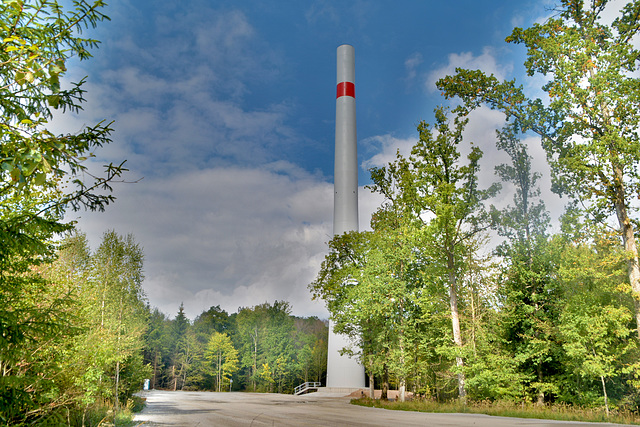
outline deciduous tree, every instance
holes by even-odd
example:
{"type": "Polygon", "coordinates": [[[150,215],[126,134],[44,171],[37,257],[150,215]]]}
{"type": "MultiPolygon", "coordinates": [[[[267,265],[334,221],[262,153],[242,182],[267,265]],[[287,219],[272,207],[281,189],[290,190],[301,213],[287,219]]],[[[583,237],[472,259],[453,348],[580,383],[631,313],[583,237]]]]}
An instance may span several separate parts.
{"type": "Polygon", "coordinates": [[[446,77],[437,83],[447,97],[459,97],[464,101],[461,110],[469,111],[483,104],[502,111],[509,117],[515,117],[525,130],[529,129],[541,136],[553,173],[554,191],[568,193],[583,203],[591,218],[601,221],[615,217],[627,259],[628,278],[634,298],[637,333],[640,340],[640,268],[636,238],[637,219],[633,202],[639,191],[640,137],[637,130],[640,124],[640,80],[637,76],[639,51],[634,41],[640,30],[640,0],[627,2],[611,23],[605,22],[604,11],[615,6],[606,0],[591,0],[585,1],[563,0],[552,17],[527,29],[515,28],[506,41],[523,45],[528,49],[524,66],[529,77],[539,73],[547,81],[541,88],[549,98],[545,100],[528,96],[514,80],[500,82],[495,76],[486,74],[479,70],[457,70],[455,75],[446,77]]]}
{"type": "Polygon", "coordinates": [[[214,332],[209,340],[205,356],[213,370],[215,378],[215,388],[218,392],[222,391],[223,384],[228,383],[232,374],[237,371],[239,363],[237,353],[229,336],[225,333],[214,332]]]}
{"type": "MultiPolygon", "coordinates": [[[[418,126],[419,140],[414,146],[408,159],[399,154],[396,160],[387,166],[372,170],[373,188],[395,204],[404,207],[402,212],[420,224],[421,241],[420,246],[431,277],[424,280],[441,281],[447,285],[454,344],[459,348],[463,346],[458,299],[459,282],[464,272],[464,263],[473,237],[488,226],[482,203],[498,191],[497,184],[486,190],[478,189],[479,161],[482,155],[479,148],[470,144],[467,164],[461,163],[459,147],[463,142],[463,131],[469,119],[462,115],[454,116],[452,124],[445,108],[436,108],[435,113],[435,123],[432,127],[424,121],[418,126]]],[[[463,357],[459,352],[457,357],[459,397],[464,400],[466,392],[464,386],[465,379],[463,357]]]]}

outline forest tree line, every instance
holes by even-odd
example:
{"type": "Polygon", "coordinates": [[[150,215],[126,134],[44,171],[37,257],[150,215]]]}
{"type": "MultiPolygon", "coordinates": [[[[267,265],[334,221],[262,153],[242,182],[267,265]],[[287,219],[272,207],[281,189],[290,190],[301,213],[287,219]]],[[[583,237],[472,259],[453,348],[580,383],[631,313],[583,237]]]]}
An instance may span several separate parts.
{"type": "Polygon", "coordinates": [[[304,318],[291,315],[291,307],[288,302],[277,301],[250,307],[240,307],[236,313],[229,314],[216,305],[198,315],[192,322],[186,318],[182,304],[173,320],[157,309],[150,311],[148,329],[145,340],[144,359],[150,370],[150,388],[176,390],[245,391],[291,393],[296,386],[307,381],[325,382],[326,373],[328,328],[326,322],[314,317],[304,318]]]}
{"type": "Polygon", "coordinates": [[[454,100],[452,108],[438,107],[431,123],[424,121],[418,125],[419,138],[408,156],[398,153],[394,162],[371,170],[371,190],[384,196],[384,202],[371,218],[371,231],[335,236],[317,279],[309,286],[315,297],[325,299],[337,330],[350,336],[355,344],[349,349],[364,365],[370,378],[385,389],[394,383],[403,399],[405,389],[439,400],[452,398],[547,403],[553,402],[604,407],[608,414],[611,405],[637,410],[640,403],[640,266],[637,247],[640,146],[640,88],[637,70],[640,53],[633,45],[640,29],[640,1],[627,2],[613,18],[605,18],[610,2],[562,0],[548,19],[527,29],[516,28],[505,41],[526,46],[525,71],[541,98],[531,98],[515,80],[501,80],[480,70],[455,69],[455,73],[436,82],[446,99],[454,100]],[[504,113],[505,125],[496,131],[497,148],[507,154],[510,161],[495,168],[496,183],[481,189],[479,176],[482,152],[465,130],[475,110],[487,107],[504,113]],[[553,187],[542,188],[526,142],[537,134],[547,155],[553,187]],[[554,231],[542,196],[550,190],[567,198],[568,204],[554,231]],[[502,188],[514,197],[507,207],[491,205],[502,188]]]}
{"type": "Polygon", "coordinates": [[[12,304],[3,310],[3,316],[2,379],[0,414],[3,423],[16,424],[31,422],[77,425],[95,425],[109,408],[116,412],[131,405],[133,393],[141,390],[146,379],[152,389],[269,392],[292,393],[294,387],[305,381],[324,381],[326,374],[327,346],[327,323],[314,317],[306,318],[292,316],[290,303],[280,301],[242,308],[230,315],[218,306],[212,307],[189,322],[182,305],[173,319],[150,305],[142,288],[144,252],[132,235],[122,236],[114,231],[105,231],[98,249],[91,251],[85,234],[74,229],[52,247],[51,258],[42,263],[33,263],[20,275],[20,295],[12,295],[4,288],[5,302],[12,304]]]}

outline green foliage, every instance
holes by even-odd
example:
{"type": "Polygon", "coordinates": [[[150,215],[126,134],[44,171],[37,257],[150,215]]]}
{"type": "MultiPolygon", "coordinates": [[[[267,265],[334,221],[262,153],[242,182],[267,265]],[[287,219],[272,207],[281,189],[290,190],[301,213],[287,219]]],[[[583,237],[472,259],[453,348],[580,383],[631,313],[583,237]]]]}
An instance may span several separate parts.
{"type": "MultiPolygon", "coordinates": [[[[24,313],[33,316],[26,323],[34,325],[25,329],[18,347],[11,344],[3,348],[3,400],[0,409],[5,422],[16,424],[29,422],[57,424],[60,417],[80,418],[90,423],[93,412],[102,413],[102,406],[112,407],[119,402],[125,402],[140,388],[143,378],[149,374],[142,365],[141,338],[147,320],[139,315],[144,307],[144,297],[140,288],[141,252],[130,235],[126,240],[109,231],[98,252],[91,254],[84,234],[69,234],[60,244],[56,260],[31,269],[25,278],[29,286],[25,289],[37,290],[37,294],[24,294],[8,307],[24,308],[30,303],[32,308],[24,313]]],[[[2,336],[12,339],[6,332],[2,336]]]]}
{"type": "Polygon", "coordinates": [[[73,229],[72,225],[61,223],[66,208],[100,210],[113,200],[110,183],[124,172],[122,166],[107,165],[104,177],[90,175],[83,162],[96,149],[110,142],[111,127],[103,123],[87,127],[77,133],[57,135],[50,131],[49,124],[53,110],[78,111],[84,101],[83,81],[71,85],[70,89],[62,88],[60,82],[66,71],[66,63],[72,58],[87,59],[98,42],[80,34],[107,18],[102,12],[104,2],[75,1],[68,9],[51,0],[5,0],[0,5],[0,146],[0,297],[3,302],[0,308],[0,422],[12,424],[31,423],[59,423],[64,409],[76,404],[75,380],[83,375],[91,377],[91,369],[78,376],[71,368],[68,375],[62,375],[84,327],[82,314],[78,313],[79,278],[52,271],[49,267],[54,258],[56,247],[53,243],[55,236],[73,229]]]}
{"type": "Polygon", "coordinates": [[[609,4],[606,0],[581,2],[563,0],[556,15],[527,29],[515,28],[506,42],[522,44],[527,48],[527,58],[524,65],[529,76],[542,75],[547,82],[540,88],[548,95],[546,100],[527,98],[523,89],[512,81],[499,82],[493,75],[488,76],[479,70],[456,70],[456,75],[446,77],[437,83],[448,98],[459,96],[463,102],[460,111],[468,112],[483,104],[502,111],[510,118],[514,117],[523,130],[530,129],[540,135],[552,170],[553,188],[557,193],[567,193],[582,203],[588,215],[602,223],[612,216],[617,220],[628,263],[628,278],[635,300],[636,329],[640,340],[640,266],[635,235],[635,200],[640,188],[638,169],[640,158],[638,126],[640,122],[640,81],[636,72],[639,52],[632,40],[638,35],[640,2],[636,0],[625,4],[611,24],[606,24],[602,13],[609,4]]]}
{"type": "Polygon", "coordinates": [[[230,382],[231,375],[238,370],[238,362],[237,351],[234,347],[232,342],[228,335],[224,333],[214,332],[209,340],[205,354],[205,358],[209,363],[215,375],[215,390],[219,392],[223,390],[223,385],[230,382]]]}
{"type": "Polygon", "coordinates": [[[552,402],[593,407],[601,419],[611,416],[622,406],[633,412],[638,408],[640,384],[637,341],[630,338],[634,329],[640,331],[640,269],[635,241],[639,162],[637,50],[632,41],[640,27],[640,1],[629,2],[609,26],[601,15],[608,1],[564,1],[548,21],[514,31],[507,41],[524,44],[528,50],[525,66],[530,75],[543,74],[548,82],[542,88],[549,98],[531,100],[515,81],[501,81],[478,70],[458,70],[437,83],[447,97],[462,98],[451,121],[445,109],[436,110],[435,125],[419,124],[420,139],[408,158],[399,155],[389,165],[371,170],[374,189],[386,198],[372,220],[372,231],[335,236],[316,280],[309,286],[315,298],[324,298],[338,331],[350,336],[366,369],[384,381],[387,374],[398,389],[405,385],[415,393],[441,402],[467,393],[472,401],[490,400],[502,405],[547,405],[552,402]],[[498,134],[497,148],[507,153],[512,162],[496,167],[496,173],[514,193],[511,206],[487,209],[482,204],[495,194],[497,185],[481,191],[477,184],[480,150],[471,146],[466,164],[458,152],[469,113],[483,104],[506,113],[507,124],[498,134]],[[561,220],[561,233],[548,234],[550,218],[540,197],[540,174],[533,169],[528,147],[518,137],[529,130],[540,135],[551,166],[554,191],[572,196],[573,203],[561,220]],[[482,231],[491,224],[502,239],[491,256],[478,256],[490,247],[482,231]],[[619,228],[613,233],[608,229],[615,218],[619,228]]]}
{"type": "Polygon", "coordinates": [[[276,300],[273,304],[265,303],[251,308],[241,307],[238,312],[230,315],[218,306],[214,306],[197,316],[191,325],[181,308],[175,319],[170,320],[156,309],[149,313],[150,325],[146,337],[145,360],[153,371],[151,388],[195,390],[225,390],[231,386],[236,390],[290,392],[302,382],[323,379],[326,374],[327,323],[315,318],[299,318],[292,316],[289,303],[276,300]],[[229,363],[225,365],[224,349],[229,349],[229,363]],[[236,353],[235,362],[231,362],[231,346],[236,353]],[[183,330],[179,338],[177,329],[183,330]],[[216,348],[223,352],[218,354],[216,348]]]}
{"type": "Polygon", "coordinates": [[[520,396],[535,396],[541,405],[550,391],[557,391],[549,377],[555,374],[559,350],[556,328],[558,324],[561,296],[556,277],[558,251],[548,241],[546,233],[549,223],[549,218],[537,184],[540,174],[532,170],[530,157],[526,146],[518,139],[519,130],[517,121],[507,124],[498,135],[498,148],[506,151],[512,163],[496,166],[496,172],[504,182],[512,184],[515,190],[512,204],[501,211],[494,211],[498,234],[510,238],[498,246],[496,253],[504,259],[500,283],[503,306],[500,315],[502,326],[502,346],[513,359],[519,381],[512,387],[520,389],[520,396]]]}
{"type": "Polygon", "coordinates": [[[298,378],[298,370],[297,357],[298,349],[302,347],[296,339],[294,319],[290,316],[291,308],[288,302],[280,301],[275,301],[273,305],[266,303],[250,308],[240,308],[236,317],[237,332],[236,339],[246,380],[253,390],[272,391],[274,385],[277,392],[287,392],[295,387],[294,378],[298,378]]]}
{"type": "Polygon", "coordinates": [[[107,5],[101,0],[90,2],[84,0],[76,1],[71,9],[66,10],[55,1],[50,0],[24,1],[3,1],[0,7],[0,53],[2,60],[0,93],[2,117],[0,124],[0,174],[2,178],[0,193],[4,198],[25,197],[38,192],[57,193],[57,200],[45,209],[60,211],[67,205],[74,207],[85,206],[91,209],[101,209],[112,200],[113,196],[91,193],[95,188],[110,189],[109,182],[122,173],[122,166],[108,165],[105,177],[86,182],[76,177],[82,172],[87,172],[83,162],[92,150],[110,142],[111,127],[102,123],[88,127],[76,134],[55,135],[48,128],[48,122],[52,115],[52,109],[78,111],[84,101],[83,80],[66,89],[62,88],[60,82],[66,71],[66,64],[69,59],[76,57],[82,60],[92,57],[89,50],[98,46],[99,41],[81,36],[83,31],[108,18],[101,11],[107,5]],[[68,194],[59,192],[59,186],[66,179],[71,180],[78,190],[68,194]]]}

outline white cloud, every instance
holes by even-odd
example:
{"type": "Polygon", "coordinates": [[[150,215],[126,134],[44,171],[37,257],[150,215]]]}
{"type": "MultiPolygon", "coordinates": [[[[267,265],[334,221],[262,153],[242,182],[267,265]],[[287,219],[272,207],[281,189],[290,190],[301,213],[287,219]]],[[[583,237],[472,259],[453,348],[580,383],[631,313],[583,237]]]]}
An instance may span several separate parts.
{"type": "MultiPolygon", "coordinates": [[[[288,162],[276,161],[278,148],[298,138],[284,123],[290,112],[284,101],[275,100],[273,104],[246,106],[243,98],[249,84],[269,81],[278,70],[278,58],[261,40],[244,15],[237,11],[206,11],[202,13],[178,11],[182,18],[168,23],[169,15],[156,17],[156,39],[134,39],[126,37],[110,41],[127,60],[90,71],[94,77],[87,85],[88,105],[81,115],[64,115],[56,119],[55,128],[61,132],[76,132],[85,124],[93,124],[105,117],[117,121],[112,143],[100,150],[97,158],[89,164],[92,170],[102,164],[128,159],[129,181],[144,177],[139,183],[115,185],[116,202],[103,213],[84,212],[79,214],[79,228],[87,233],[94,248],[99,244],[103,232],[111,228],[122,234],[133,233],[145,252],[145,288],[151,304],[172,315],[182,300],[191,319],[212,305],[221,304],[227,311],[275,299],[289,300],[300,314],[319,314],[317,304],[312,304],[306,287],[318,270],[331,233],[332,189],[323,177],[310,174],[288,162]]],[[[71,70],[69,78],[90,73],[79,65],[71,70]]]]}
{"type": "Polygon", "coordinates": [[[420,53],[416,52],[411,55],[406,59],[404,64],[407,76],[406,79],[410,82],[414,80],[418,75],[418,67],[423,63],[423,57],[420,53]]]}
{"type": "Polygon", "coordinates": [[[395,160],[398,151],[404,156],[408,156],[413,146],[417,141],[417,137],[399,138],[386,134],[371,137],[361,142],[370,151],[377,152],[373,156],[364,160],[361,165],[362,170],[368,170],[371,168],[384,166],[395,160]]]}
{"type": "MultiPolygon", "coordinates": [[[[169,178],[155,178],[135,184],[116,185],[117,202],[104,213],[82,213],[79,222],[82,231],[86,232],[95,250],[108,223],[120,234],[132,233],[144,249],[146,278],[143,285],[152,304],[172,316],[182,301],[190,318],[216,304],[232,313],[240,306],[250,306],[277,299],[290,301],[297,315],[327,316],[323,302],[312,302],[307,286],[315,277],[325,256],[332,231],[333,196],[332,185],[289,164],[281,163],[258,168],[223,168],[194,171],[169,178]]],[[[360,188],[361,229],[367,229],[371,213],[380,204],[380,197],[360,188]]]]}

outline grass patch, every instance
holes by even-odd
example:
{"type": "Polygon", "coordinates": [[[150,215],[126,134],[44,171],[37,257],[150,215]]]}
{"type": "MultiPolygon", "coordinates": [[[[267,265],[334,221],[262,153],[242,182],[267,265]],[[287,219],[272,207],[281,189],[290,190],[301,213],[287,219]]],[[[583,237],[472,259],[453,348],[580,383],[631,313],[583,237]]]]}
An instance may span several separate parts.
{"type": "MultiPolygon", "coordinates": [[[[135,413],[140,412],[144,407],[146,399],[142,397],[133,395],[122,407],[117,413],[110,402],[98,402],[87,409],[84,415],[84,425],[87,427],[133,427],[139,425],[133,419],[135,413]]],[[[72,426],[82,426],[82,412],[77,412],[73,420],[69,420],[72,426]]]]}
{"type": "Polygon", "coordinates": [[[471,413],[507,417],[545,419],[565,421],[598,422],[604,422],[640,425],[640,415],[636,412],[621,410],[611,411],[608,418],[603,408],[582,408],[563,404],[539,406],[532,404],[522,404],[510,402],[491,402],[487,401],[473,402],[463,405],[457,402],[440,403],[429,400],[415,400],[403,402],[393,402],[377,400],[367,398],[351,399],[352,404],[386,409],[438,413],[471,413]]]}
{"type": "Polygon", "coordinates": [[[137,395],[133,395],[127,402],[127,408],[131,410],[133,413],[137,413],[142,411],[143,410],[146,403],[146,398],[137,395]]]}

